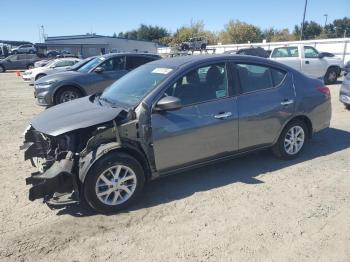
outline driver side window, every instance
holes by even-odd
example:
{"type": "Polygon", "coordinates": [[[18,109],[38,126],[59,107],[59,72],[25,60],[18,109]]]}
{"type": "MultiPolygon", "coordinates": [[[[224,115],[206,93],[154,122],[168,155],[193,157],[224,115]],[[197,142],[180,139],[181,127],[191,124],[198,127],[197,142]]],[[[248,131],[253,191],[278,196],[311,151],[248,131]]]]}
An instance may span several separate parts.
{"type": "Polygon", "coordinates": [[[182,103],[184,106],[227,97],[228,95],[228,89],[227,72],[225,63],[220,63],[207,66],[201,67],[191,71],[182,77],[181,77],[166,91],[166,95],[180,98],[182,103]]]}
{"type": "Polygon", "coordinates": [[[116,57],[109,59],[102,64],[100,66],[104,68],[104,71],[114,71],[121,70],[125,69],[125,56],[119,56],[117,57],[116,57]]]}

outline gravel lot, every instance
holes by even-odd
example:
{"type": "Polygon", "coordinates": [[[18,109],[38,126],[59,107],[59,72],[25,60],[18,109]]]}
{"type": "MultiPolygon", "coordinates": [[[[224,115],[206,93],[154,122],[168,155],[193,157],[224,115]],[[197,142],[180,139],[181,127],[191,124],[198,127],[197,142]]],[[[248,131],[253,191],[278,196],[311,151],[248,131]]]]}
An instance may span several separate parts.
{"type": "Polygon", "coordinates": [[[43,110],[34,104],[32,88],[13,72],[0,74],[0,146],[0,173],[1,179],[0,202],[0,260],[11,261],[87,261],[100,260],[121,261],[125,258],[129,261],[315,261],[350,261],[350,114],[338,100],[339,85],[331,86],[333,105],[333,116],[331,128],[316,135],[300,159],[289,161],[276,160],[267,150],[217,165],[158,180],[149,184],[140,203],[123,213],[107,216],[90,213],[75,205],[59,210],[51,210],[39,201],[31,202],[27,199],[28,188],[23,180],[34,170],[28,162],[24,162],[19,147],[23,138],[22,134],[32,117],[43,110]]]}

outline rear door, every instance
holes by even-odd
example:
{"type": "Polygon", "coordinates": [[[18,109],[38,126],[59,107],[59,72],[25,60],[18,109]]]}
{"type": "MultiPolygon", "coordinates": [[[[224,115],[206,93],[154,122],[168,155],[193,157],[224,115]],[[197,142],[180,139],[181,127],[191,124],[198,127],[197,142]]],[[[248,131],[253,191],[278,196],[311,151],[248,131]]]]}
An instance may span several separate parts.
{"type": "Polygon", "coordinates": [[[193,164],[203,161],[227,155],[237,150],[238,146],[238,135],[237,106],[236,97],[231,96],[231,87],[228,80],[228,75],[227,64],[223,63],[217,63],[200,66],[186,73],[182,76],[166,90],[164,96],[174,96],[181,99],[183,107],[177,111],[153,112],[151,116],[153,144],[155,155],[156,167],[161,173],[193,164]]]}
{"type": "Polygon", "coordinates": [[[270,59],[271,57],[271,59],[289,66],[299,71],[301,71],[301,60],[299,56],[299,51],[297,46],[293,47],[283,47],[275,48],[272,53],[270,59]]]}
{"type": "Polygon", "coordinates": [[[292,76],[285,71],[280,69],[267,66],[263,64],[245,63],[235,63],[235,68],[240,80],[240,94],[238,98],[239,130],[239,150],[243,151],[266,145],[271,145],[277,138],[284,123],[291,117],[294,112],[294,107],[295,97],[292,82],[292,76]]]}

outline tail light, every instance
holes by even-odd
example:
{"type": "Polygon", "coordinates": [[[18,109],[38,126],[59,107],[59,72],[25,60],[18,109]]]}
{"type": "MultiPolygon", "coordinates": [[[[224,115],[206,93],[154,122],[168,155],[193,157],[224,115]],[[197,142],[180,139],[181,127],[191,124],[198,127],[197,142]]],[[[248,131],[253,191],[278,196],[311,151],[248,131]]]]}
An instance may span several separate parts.
{"type": "Polygon", "coordinates": [[[321,86],[317,88],[318,90],[319,91],[324,94],[328,97],[331,97],[331,94],[329,88],[324,86],[321,86]]]}

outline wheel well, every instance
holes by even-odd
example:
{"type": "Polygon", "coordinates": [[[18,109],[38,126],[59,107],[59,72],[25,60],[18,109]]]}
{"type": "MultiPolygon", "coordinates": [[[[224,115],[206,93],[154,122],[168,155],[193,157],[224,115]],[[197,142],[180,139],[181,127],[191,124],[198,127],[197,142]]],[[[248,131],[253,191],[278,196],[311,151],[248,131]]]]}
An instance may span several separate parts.
{"type": "Polygon", "coordinates": [[[309,138],[311,138],[313,133],[313,129],[311,120],[306,116],[302,115],[298,116],[297,116],[291,119],[287,124],[288,124],[293,121],[295,120],[299,120],[305,123],[306,124],[309,138]]]}
{"type": "Polygon", "coordinates": [[[332,65],[328,67],[327,72],[331,69],[333,69],[333,68],[337,70],[337,75],[339,76],[341,72],[341,68],[339,66],[335,65],[332,65]]]}
{"type": "Polygon", "coordinates": [[[39,80],[37,79],[41,76],[46,76],[46,74],[42,73],[38,73],[40,74],[36,75],[35,80],[39,80]]]}

